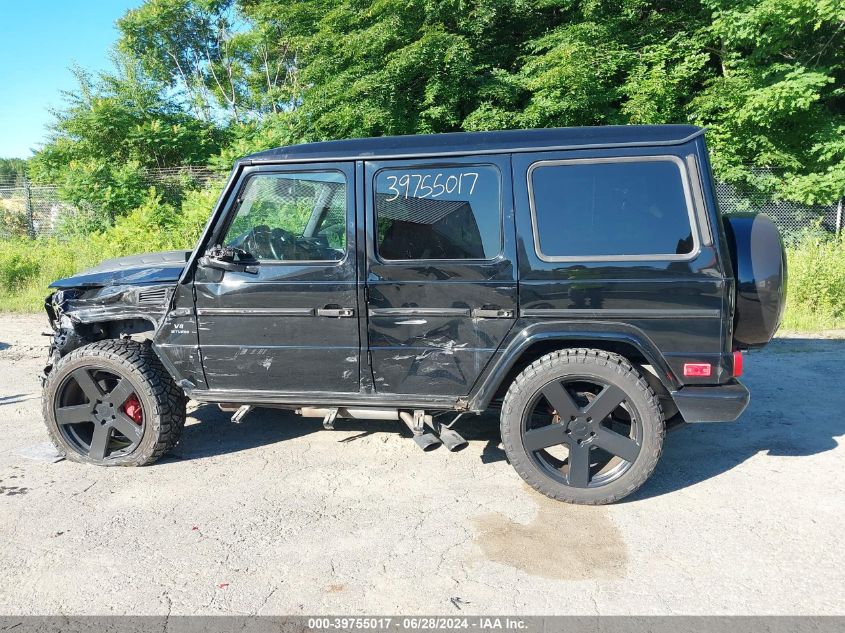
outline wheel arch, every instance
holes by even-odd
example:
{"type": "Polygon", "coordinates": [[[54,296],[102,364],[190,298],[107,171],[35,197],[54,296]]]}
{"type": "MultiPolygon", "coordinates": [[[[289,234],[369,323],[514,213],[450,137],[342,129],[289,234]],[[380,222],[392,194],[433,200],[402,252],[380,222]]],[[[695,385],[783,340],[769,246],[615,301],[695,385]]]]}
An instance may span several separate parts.
{"type": "Polygon", "coordinates": [[[624,323],[537,323],[520,328],[518,324],[514,329],[518,334],[501,349],[469,399],[468,408],[474,411],[481,411],[487,408],[492,400],[503,394],[516,376],[526,367],[542,356],[556,350],[573,347],[592,348],[618,354],[639,365],[650,365],[655,373],[647,372],[661,390],[670,393],[680,388],[673,373],[653,342],[639,329],[624,323]]]}

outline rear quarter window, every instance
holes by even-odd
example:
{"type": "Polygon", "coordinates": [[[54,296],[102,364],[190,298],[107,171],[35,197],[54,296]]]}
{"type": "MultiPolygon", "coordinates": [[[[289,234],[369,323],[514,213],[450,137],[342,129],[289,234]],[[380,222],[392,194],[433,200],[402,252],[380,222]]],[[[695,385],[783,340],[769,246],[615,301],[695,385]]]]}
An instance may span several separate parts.
{"type": "Polygon", "coordinates": [[[604,259],[688,259],[699,248],[691,213],[692,207],[683,163],[671,157],[656,157],[649,159],[609,159],[542,161],[531,165],[528,173],[535,245],[538,255],[545,260],[604,259]]]}

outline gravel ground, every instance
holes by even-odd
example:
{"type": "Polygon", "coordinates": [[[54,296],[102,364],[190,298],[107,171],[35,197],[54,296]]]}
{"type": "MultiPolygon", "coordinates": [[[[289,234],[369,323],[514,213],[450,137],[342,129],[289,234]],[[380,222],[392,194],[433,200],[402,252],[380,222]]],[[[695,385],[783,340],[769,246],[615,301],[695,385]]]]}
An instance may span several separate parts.
{"type": "Polygon", "coordinates": [[[192,407],[182,444],[158,465],[137,469],[101,468],[37,459],[47,439],[40,413],[38,371],[42,368],[45,321],[41,315],[4,315],[0,323],[0,614],[407,614],[418,613],[609,614],[844,614],[845,554],[841,536],[845,503],[845,393],[841,369],[845,340],[778,339],[764,351],[746,358],[746,379],[753,402],[738,423],[690,426],[668,435],[665,453],[650,481],[630,499],[609,507],[577,507],[550,501],[525,486],[503,458],[494,417],[463,426],[471,445],[461,453],[423,452],[399,432],[398,423],[339,421],[335,432],[323,431],[319,422],[273,411],[255,411],[237,426],[213,406],[192,407]]]}

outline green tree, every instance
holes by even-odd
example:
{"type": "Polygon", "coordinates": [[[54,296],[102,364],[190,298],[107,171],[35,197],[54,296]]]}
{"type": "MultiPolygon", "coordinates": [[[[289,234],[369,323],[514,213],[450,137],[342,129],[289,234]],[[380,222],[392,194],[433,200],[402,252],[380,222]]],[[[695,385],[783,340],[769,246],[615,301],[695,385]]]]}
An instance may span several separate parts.
{"type": "MultiPolygon", "coordinates": [[[[78,189],[94,181],[109,182],[107,161],[117,158],[125,168],[204,162],[220,149],[215,162],[221,166],[248,152],[272,146],[343,137],[551,126],[693,122],[707,127],[717,176],[730,182],[806,203],[830,203],[843,195],[845,185],[845,0],[440,0],[148,0],[120,20],[119,71],[94,81],[84,77],[58,120],[52,139],[36,159],[38,173],[62,171],[72,160],[88,167],[75,173],[92,175],[78,189]],[[772,168],[765,177],[755,176],[749,166],[772,168]]],[[[130,193],[130,177],[121,178],[106,186],[130,193]]],[[[121,208],[140,199],[133,191],[121,208]]]]}
{"type": "Polygon", "coordinates": [[[723,178],[775,191],[780,196],[807,203],[830,203],[845,195],[845,2],[838,0],[706,0],[705,5],[713,11],[713,21],[703,28],[712,54],[718,61],[718,70],[705,78],[690,101],[689,110],[693,120],[710,128],[709,139],[715,150],[715,167],[723,178]],[[762,181],[755,181],[749,175],[746,165],[781,168],[784,172],[762,181]]]}
{"type": "Polygon", "coordinates": [[[203,164],[222,147],[224,133],[214,125],[194,118],[166,99],[159,85],[146,74],[138,63],[124,56],[115,56],[115,72],[94,76],[80,68],[73,69],[79,86],[65,94],[66,107],[56,111],[47,144],[31,159],[30,170],[34,180],[58,184],[63,198],[88,212],[86,216],[89,228],[102,228],[109,225],[115,216],[123,214],[138,206],[146,197],[146,169],[203,164]]]}
{"type": "Polygon", "coordinates": [[[8,184],[18,185],[26,173],[27,163],[26,159],[12,158],[0,158],[0,186],[8,184]]]}
{"type": "Polygon", "coordinates": [[[296,60],[290,92],[296,115],[285,119],[293,128],[293,139],[319,139],[369,135],[441,132],[462,129],[465,119],[485,99],[511,91],[499,78],[516,67],[522,39],[545,29],[535,9],[528,3],[505,0],[486,0],[466,2],[424,0],[364,2],[357,0],[308,0],[291,4],[243,0],[241,7],[255,25],[282,34],[286,48],[296,60]]]}
{"type": "Polygon", "coordinates": [[[294,3],[242,0],[238,5],[255,26],[271,29],[295,56],[300,96],[292,101],[290,111],[266,118],[235,135],[259,144],[282,139],[289,142],[353,136],[571,125],[694,122],[708,127],[717,173],[723,179],[807,203],[830,203],[845,192],[845,90],[845,2],[841,0],[562,0],[378,0],[306,0],[294,3]],[[753,177],[749,166],[774,168],[767,177],[753,177]]]}
{"type": "Polygon", "coordinates": [[[173,99],[179,101],[185,110],[206,121],[219,120],[243,123],[268,112],[278,112],[285,105],[292,106],[295,100],[288,87],[295,84],[295,62],[287,38],[278,25],[268,22],[253,24],[243,12],[237,10],[232,0],[150,0],[129,12],[117,23],[122,35],[118,47],[137,61],[153,79],[169,90],[173,99]]]}

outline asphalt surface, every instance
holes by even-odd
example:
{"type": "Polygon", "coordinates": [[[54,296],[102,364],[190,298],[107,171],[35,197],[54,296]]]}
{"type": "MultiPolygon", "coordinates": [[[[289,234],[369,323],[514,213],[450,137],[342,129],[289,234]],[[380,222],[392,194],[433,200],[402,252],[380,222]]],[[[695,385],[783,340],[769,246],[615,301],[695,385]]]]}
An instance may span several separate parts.
{"type": "Polygon", "coordinates": [[[636,495],[616,505],[596,508],[572,506],[548,500],[525,486],[503,458],[495,417],[462,426],[470,447],[454,455],[442,448],[425,454],[392,422],[339,421],[335,431],[323,431],[320,422],[273,411],[255,411],[237,426],[213,406],[192,407],[182,444],[159,464],[141,469],[101,468],[47,460],[37,375],[43,363],[43,317],[5,315],[0,320],[0,611],[9,614],[589,614],[845,614],[845,548],[842,544],[845,504],[845,392],[842,367],[845,340],[778,339],[763,352],[746,357],[746,379],[753,402],[738,423],[689,426],[670,434],[655,474],[636,495]]]}

